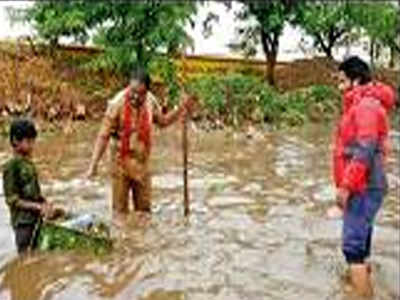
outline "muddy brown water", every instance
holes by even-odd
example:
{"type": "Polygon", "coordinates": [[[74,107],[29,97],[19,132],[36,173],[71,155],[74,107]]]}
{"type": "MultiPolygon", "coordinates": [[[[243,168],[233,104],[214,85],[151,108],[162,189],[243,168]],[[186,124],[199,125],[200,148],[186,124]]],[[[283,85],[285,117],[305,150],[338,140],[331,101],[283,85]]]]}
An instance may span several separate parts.
{"type": "MultiPolygon", "coordinates": [[[[0,192],[0,299],[24,300],[37,299],[49,300],[124,299],[160,300],[197,299],[305,299],[310,300],[333,299],[357,299],[345,291],[346,266],[340,251],[341,220],[327,220],[323,215],[333,199],[333,189],[330,176],[330,128],[312,127],[271,133],[266,132],[249,139],[240,135],[235,137],[227,132],[200,133],[191,132],[190,137],[191,144],[189,180],[192,214],[187,222],[183,218],[181,151],[179,147],[180,137],[176,128],[159,134],[153,154],[153,216],[148,222],[138,223],[135,214],[131,215],[124,229],[117,231],[115,251],[101,258],[70,253],[38,253],[23,261],[17,257],[2,189],[0,192]]],[[[399,152],[393,152],[389,160],[389,175],[390,191],[378,216],[373,245],[372,265],[374,273],[375,299],[396,300],[400,298],[400,206],[399,191],[400,185],[399,152]]],[[[43,183],[44,194],[58,203],[62,203],[74,212],[92,212],[106,219],[110,218],[110,187],[106,177],[90,181],[75,177],[67,180],[48,180],[43,183]]],[[[84,173],[88,160],[72,156],[64,165],[73,165],[84,173]]],[[[92,148],[91,137],[80,147],[92,148]]],[[[0,156],[2,162],[10,155],[4,151],[0,156]]]]}

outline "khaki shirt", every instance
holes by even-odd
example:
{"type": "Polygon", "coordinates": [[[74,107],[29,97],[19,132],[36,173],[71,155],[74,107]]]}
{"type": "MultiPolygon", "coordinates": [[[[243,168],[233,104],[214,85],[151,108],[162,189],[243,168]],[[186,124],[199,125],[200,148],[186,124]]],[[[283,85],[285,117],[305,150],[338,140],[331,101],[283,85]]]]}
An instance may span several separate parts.
{"type": "MultiPolygon", "coordinates": [[[[118,172],[122,172],[130,177],[135,177],[135,174],[138,168],[147,170],[148,161],[149,157],[145,150],[145,146],[142,142],[138,140],[136,130],[131,134],[129,144],[130,145],[129,160],[125,161],[122,166],[120,152],[122,145],[122,136],[124,120],[124,107],[126,88],[125,88],[116,95],[113,99],[109,101],[108,105],[102,124],[100,131],[101,136],[106,138],[111,137],[110,146],[111,163],[112,173],[118,172]]],[[[148,106],[150,113],[151,122],[158,118],[161,110],[156,98],[152,93],[147,92],[147,100],[142,104],[148,106]]],[[[138,110],[134,107],[132,107],[132,121],[135,125],[138,115],[138,110]]]]}

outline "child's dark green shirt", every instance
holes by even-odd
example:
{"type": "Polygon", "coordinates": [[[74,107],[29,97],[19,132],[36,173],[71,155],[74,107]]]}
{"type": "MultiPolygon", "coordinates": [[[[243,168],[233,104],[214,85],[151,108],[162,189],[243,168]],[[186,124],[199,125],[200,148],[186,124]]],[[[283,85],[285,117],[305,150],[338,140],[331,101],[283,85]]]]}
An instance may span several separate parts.
{"type": "Polygon", "coordinates": [[[34,224],[39,220],[40,216],[39,212],[18,208],[16,204],[18,200],[22,200],[41,203],[43,201],[38,180],[38,177],[35,166],[29,159],[19,156],[15,156],[6,163],[4,167],[3,178],[4,190],[6,201],[10,211],[11,217],[11,221],[13,228],[15,228],[20,225],[29,225],[34,224]]]}

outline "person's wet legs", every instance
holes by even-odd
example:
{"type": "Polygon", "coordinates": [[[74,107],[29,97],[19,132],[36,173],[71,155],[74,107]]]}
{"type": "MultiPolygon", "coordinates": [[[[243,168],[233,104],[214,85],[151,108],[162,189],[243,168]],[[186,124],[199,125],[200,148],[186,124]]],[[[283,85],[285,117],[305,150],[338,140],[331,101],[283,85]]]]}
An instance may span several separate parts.
{"type": "Polygon", "coordinates": [[[370,191],[365,193],[353,195],[350,200],[343,219],[343,242],[342,247],[343,253],[350,268],[350,278],[353,286],[360,295],[372,295],[372,284],[370,278],[371,269],[364,260],[370,256],[373,227],[373,223],[377,212],[381,205],[383,197],[383,192],[379,191],[370,191]]]}

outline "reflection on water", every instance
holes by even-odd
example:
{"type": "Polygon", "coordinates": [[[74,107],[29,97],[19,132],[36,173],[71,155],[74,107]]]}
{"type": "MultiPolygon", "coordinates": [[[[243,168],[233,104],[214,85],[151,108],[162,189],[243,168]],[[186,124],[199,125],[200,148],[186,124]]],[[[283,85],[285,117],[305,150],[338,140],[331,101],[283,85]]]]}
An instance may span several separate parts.
{"type": "MultiPolygon", "coordinates": [[[[0,191],[0,299],[24,300],[37,299],[141,299],[145,300],[206,299],[341,299],[355,299],[353,295],[347,295],[344,291],[346,267],[340,251],[341,222],[324,218],[325,209],[333,199],[334,193],[330,178],[329,128],[308,128],[300,131],[269,133],[259,139],[233,138],[223,131],[206,134],[197,133],[191,137],[190,172],[190,189],[192,213],[187,222],[183,218],[181,163],[179,148],[175,143],[179,138],[179,132],[171,130],[159,136],[153,159],[153,185],[154,191],[153,216],[147,223],[139,222],[135,214],[131,215],[125,228],[118,233],[115,250],[111,255],[99,258],[68,253],[40,253],[22,260],[17,259],[4,201],[0,191]]],[[[388,300],[399,299],[400,272],[399,199],[398,195],[400,176],[395,152],[390,161],[390,192],[378,217],[372,259],[376,299],[388,300]]],[[[47,196],[57,202],[62,203],[74,212],[93,212],[109,219],[110,188],[105,177],[93,182],[75,178],[61,181],[53,180],[45,182],[43,189],[47,196]]],[[[76,157],[70,157],[71,161],[78,161],[76,157]]],[[[81,164],[82,174],[86,166],[81,164]]]]}

